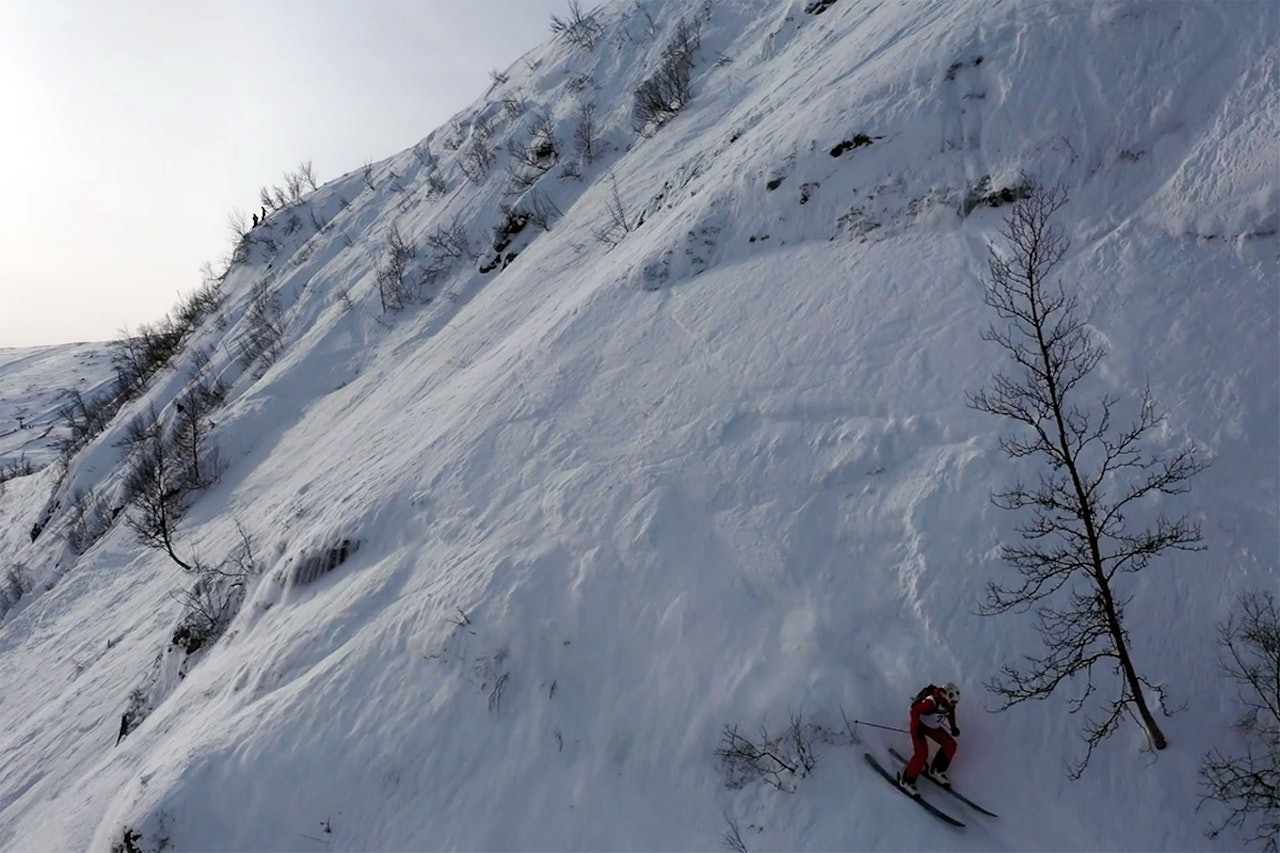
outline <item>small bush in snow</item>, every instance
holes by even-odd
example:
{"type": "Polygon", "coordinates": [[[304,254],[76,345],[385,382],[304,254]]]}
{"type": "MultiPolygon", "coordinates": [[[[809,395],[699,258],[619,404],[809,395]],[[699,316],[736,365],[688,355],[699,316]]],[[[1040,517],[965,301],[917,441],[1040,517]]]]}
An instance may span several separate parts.
{"type": "MultiPolygon", "coordinates": [[[[264,187],[260,188],[259,199],[263,206],[272,211],[283,208],[300,200],[308,190],[318,189],[318,182],[315,176],[312,161],[308,159],[300,163],[295,170],[285,172],[283,186],[277,185],[270,188],[264,187]]],[[[241,234],[246,230],[241,228],[241,234]]]]}
{"type": "Polygon", "coordinates": [[[610,173],[610,194],[606,201],[607,221],[592,233],[597,241],[613,248],[622,242],[630,232],[634,231],[643,221],[643,216],[633,216],[627,209],[617,188],[616,178],[610,173]]]}
{"type": "Polygon", "coordinates": [[[476,119],[459,161],[460,167],[469,180],[477,182],[487,174],[495,161],[495,156],[492,137],[492,128],[486,119],[482,117],[476,119]]]}
{"type": "Polygon", "coordinates": [[[700,46],[701,26],[697,19],[688,19],[680,22],[664,50],[657,70],[633,91],[632,125],[636,131],[647,136],[654,134],[677,115],[692,97],[692,72],[695,62],[695,56],[700,46]]]}
{"type": "Polygon", "coordinates": [[[182,616],[171,637],[171,644],[182,649],[189,655],[216,642],[227,629],[243,604],[249,580],[261,572],[253,551],[251,539],[238,520],[236,525],[241,541],[236,550],[216,568],[197,564],[195,583],[172,596],[183,605],[182,616]]]}
{"type": "Polygon", "coordinates": [[[244,368],[257,370],[259,374],[277,359],[281,351],[285,326],[278,294],[271,290],[265,281],[259,281],[252,287],[250,302],[245,317],[247,328],[237,341],[238,359],[244,368]]]}
{"type": "Polygon", "coordinates": [[[1243,754],[1227,755],[1215,748],[1203,758],[1200,770],[1202,802],[1214,802],[1228,809],[1227,817],[1211,826],[1207,835],[1214,838],[1228,825],[1238,826],[1250,842],[1260,842],[1265,850],[1274,851],[1280,838],[1280,612],[1272,592],[1246,593],[1238,599],[1242,616],[1232,616],[1218,631],[1224,654],[1223,671],[1236,685],[1242,709],[1235,728],[1247,739],[1243,754]]]}
{"type": "Polygon", "coordinates": [[[189,655],[214,643],[225,631],[243,603],[245,588],[245,576],[226,573],[201,567],[198,571],[196,581],[189,587],[173,596],[183,605],[183,614],[171,637],[171,644],[181,648],[189,655]]]}
{"type": "Polygon", "coordinates": [[[78,555],[83,554],[109,530],[116,516],[104,499],[93,493],[87,494],[81,490],[77,490],[72,497],[67,525],[62,535],[73,552],[78,555]]]}
{"type": "Polygon", "coordinates": [[[575,154],[582,165],[590,165],[600,153],[599,129],[595,114],[596,108],[595,103],[587,102],[582,105],[579,112],[579,119],[574,131],[573,139],[575,154]]]}
{"type": "Polygon", "coordinates": [[[15,563],[9,566],[0,580],[0,619],[4,616],[26,595],[31,591],[33,587],[31,578],[24,565],[15,563]]]}
{"type": "Polygon", "coordinates": [[[397,224],[393,223],[388,233],[386,254],[376,267],[375,278],[378,288],[381,307],[384,312],[402,309],[418,297],[418,288],[409,276],[409,265],[416,256],[416,248],[402,233],[397,224]]]}
{"type": "Polygon", "coordinates": [[[474,260],[476,256],[471,248],[470,241],[465,226],[456,218],[448,225],[439,226],[425,237],[425,243],[439,261],[452,262],[466,258],[474,260]]]}
{"type": "Polygon", "coordinates": [[[23,454],[16,460],[6,465],[0,466],[0,484],[16,478],[26,476],[35,472],[36,468],[23,454]]]}
{"type": "Polygon", "coordinates": [[[66,465],[75,453],[103,431],[125,401],[125,395],[111,391],[87,399],[77,390],[67,391],[67,402],[58,409],[59,418],[66,422],[67,436],[59,442],[62,463],[66,465]]]}
{"type": "Polygon", "coordinates": [[[722,834],[721,839],[721,847],[736,853],[749,853],[741,834],[738,822],[727,814],[725,815],[728,827],[722,834]]]}
{"type": "Polygon", "coordinates": [[[814,743],[821,729],[805,723],[800,714],[792,714],[788,728],[781,736],[772,736],[763,725],[756,741],[740,734],[737,727],[726,725],[722,733],[721,745],[714,751],[724,770],[726,786],[734,789],[744,787],[749,781],[760,780],[780,791],[794,792],[796,780],[810,775],[817,766],[817,754],[814,749],[814,743]]]}
{"type": "Polygon", "coordinates": [[[511,141],[507,147],[513,161],[508,169],[514,190],[521,192],[531,187],[560,160],[560,147],[554,133],[554,126],[549,117],[542,115],[537,117],[529,139],[523,142],[511,141]]]}
{"type": "Polygon", "coordinates": [[[603,33],[603,27],[597,19],[595,13],[583,13],[578,0],[569,0],[568,14],[564,17],[553,15],[550,24],[550,30],[553,35],[575,47],[588,52],[594,49],[597,41],[603,33]]]}

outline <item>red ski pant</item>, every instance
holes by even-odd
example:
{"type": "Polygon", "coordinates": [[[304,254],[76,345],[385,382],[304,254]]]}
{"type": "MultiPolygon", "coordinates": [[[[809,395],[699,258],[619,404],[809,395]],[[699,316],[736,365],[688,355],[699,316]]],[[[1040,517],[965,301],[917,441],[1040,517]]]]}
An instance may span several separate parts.
{"type": "Polygon", "coordinates": [[[932,770],[945,772],[955,753],[957,746],[953,737],[942,728],[919,725],[912,736],[914,750],[903,776],[910,781],[914,781],[925,768],[928,758],[929,747],[925,737],[931,738],[941,746],[932,763],[932,770]]]}

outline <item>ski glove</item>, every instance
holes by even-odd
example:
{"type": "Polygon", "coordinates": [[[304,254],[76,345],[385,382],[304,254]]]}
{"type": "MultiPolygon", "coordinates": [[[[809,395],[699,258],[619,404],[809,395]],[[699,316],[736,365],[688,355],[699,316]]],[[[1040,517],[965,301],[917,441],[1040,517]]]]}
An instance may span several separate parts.
{"type": "Polygon", "coordinates": [[[960,734],[960,730],[958,726],[954,725],[951,728],[951,732],[952,736],[958,737],[960,734]]]}

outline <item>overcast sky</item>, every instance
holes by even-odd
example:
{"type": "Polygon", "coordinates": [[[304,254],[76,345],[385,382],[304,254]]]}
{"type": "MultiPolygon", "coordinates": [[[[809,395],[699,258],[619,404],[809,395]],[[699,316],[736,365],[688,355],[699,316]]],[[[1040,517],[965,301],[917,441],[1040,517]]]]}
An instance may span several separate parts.
{"type": "Polygon", "coordinates": [[[227,250],[226,221],[231,209],[257,210],[259,189],[309,157],[321,182],[408,148],[486,92],[491,69],[506,69],[530,49],[548,39],[550,16],[566,12],[569,0],[122,0],[0,0],[0,295],[0,347],[114,339],[123,328],[157,320],[199,281],[201,263],[216,260],[227,250]]]}

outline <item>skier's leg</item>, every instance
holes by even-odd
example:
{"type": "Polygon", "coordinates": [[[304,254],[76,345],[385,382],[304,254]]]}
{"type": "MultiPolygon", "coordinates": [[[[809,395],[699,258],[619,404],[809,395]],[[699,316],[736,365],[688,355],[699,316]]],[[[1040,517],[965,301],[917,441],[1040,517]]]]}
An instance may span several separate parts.
{"type": "Polygon", "coordinates": [[[920,725],[912,737],[913,747],[913,754],[903,774],[903,778],[909,782],[914,782],[920,773],[924,770],[928,760],[928,746],[925,735],[934,731],[929,727],[920,725]]]}
{"type": "Polygon", "coordinates": [[[954,756],[957,746],[956,742],[950,734],[941,728],[929,729],[929,736],[940,744],[940,748],[935,755],[931,765],[931,772],[941,772],[946,770],[954,756]]]}

